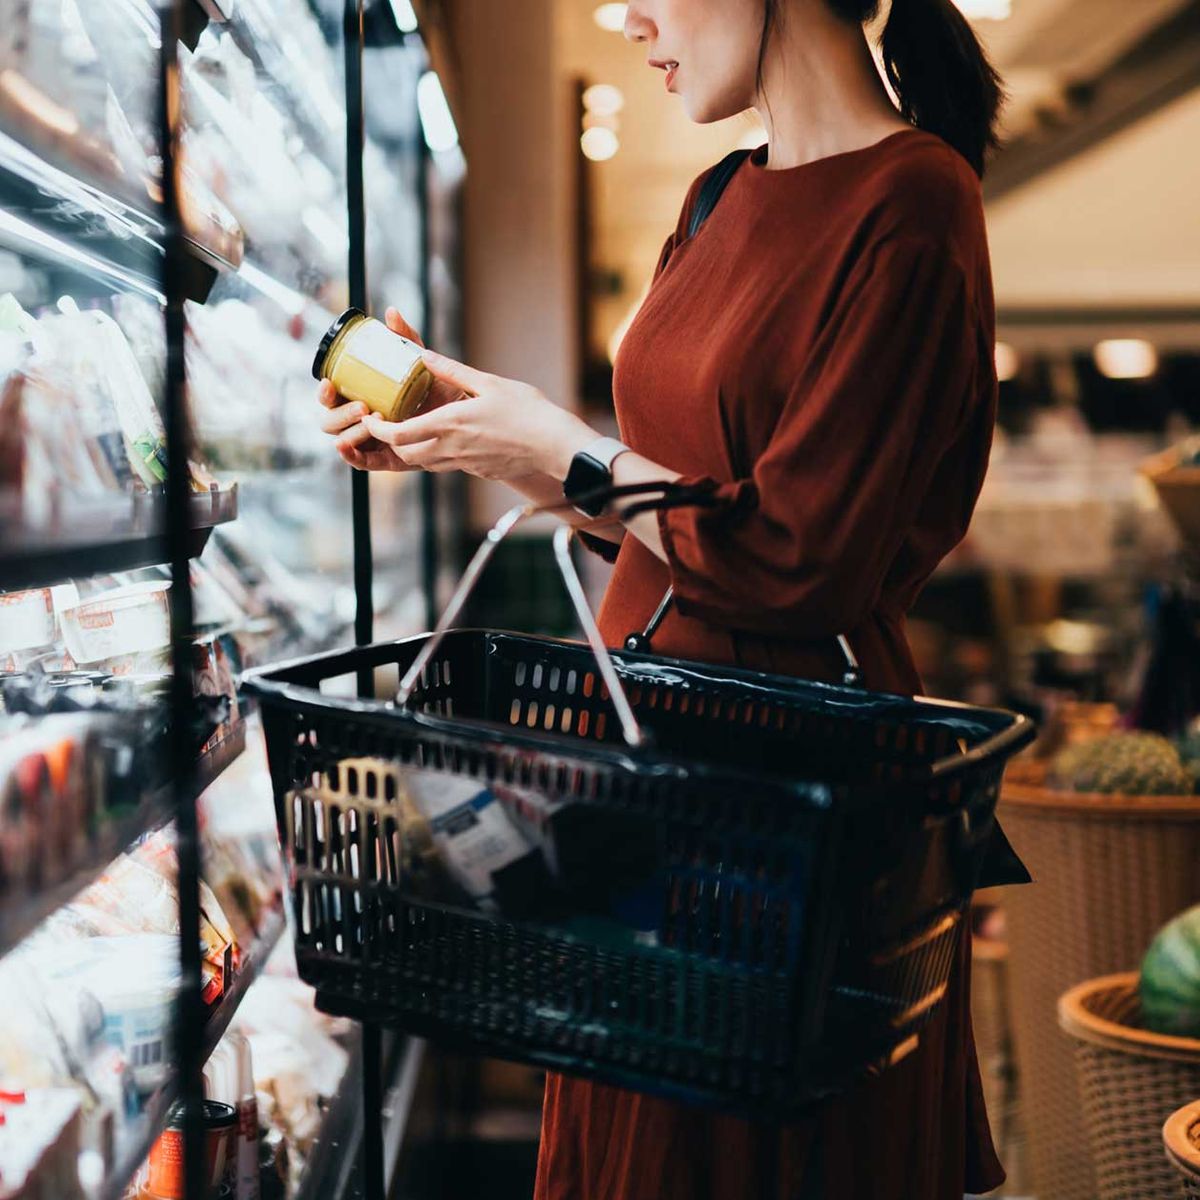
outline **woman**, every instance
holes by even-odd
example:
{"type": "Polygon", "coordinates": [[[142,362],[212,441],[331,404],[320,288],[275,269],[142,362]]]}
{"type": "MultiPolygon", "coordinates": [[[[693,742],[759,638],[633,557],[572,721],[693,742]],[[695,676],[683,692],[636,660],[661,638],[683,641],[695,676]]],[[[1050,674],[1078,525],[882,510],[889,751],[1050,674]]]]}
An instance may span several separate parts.
{"type": "MultiPolygon", "coordinates": [[[[864,33],[878,0],[632,0],[625,28],[696,122],[716,121],[753,106],[763,118],[769,142],[739,167],[706,224],[689,238],[689,217],[704,177],[694,184],[616,363],[614,392],[624,448],[598,443],[595,431],[527,385],[491,376],[430,353],[442,407],[391,425],[321,391],[342,458],[359,469],[459,470],[509,483],[536,501],[558,501],[582,451],[621,484],[677,478],[709,488],[713,503],[593,528],[617,559],[600,622],[612,645],[644,626],[670,584],[676,601],[653,639],[658,653],[833,680],[843,669],[834,635],[847,635],[872,689],[919,692],[903,618],[926,579],[967,528],[987,463],[995,411],[994,311],[979,182],[1001,95],[997,78],[952,0],[893,0],[881,47],[899,110],[880,81],[864,33]]],[[[835,1200],[954,1200],[1002,1182],[983,1111],[968,1014],[966,937],[949,996],[916,1052],[892,1069],[780,1132],[592,1083],[552,1075],[547,1082],[537,1200],[682,1200],[809,1196],[835,1200]]],[[[414,335],[393,311],[392,328],[414,335]]]]}

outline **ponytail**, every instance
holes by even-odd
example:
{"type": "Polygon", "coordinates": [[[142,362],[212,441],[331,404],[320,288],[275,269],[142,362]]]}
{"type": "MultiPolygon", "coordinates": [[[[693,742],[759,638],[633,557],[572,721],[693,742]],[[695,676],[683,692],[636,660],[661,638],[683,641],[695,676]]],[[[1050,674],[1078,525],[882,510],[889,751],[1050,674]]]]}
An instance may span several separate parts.
{"type": "MultiPolygon", "coordinates": [[[[881,41],[882,57],[887,78],[898,100],[901,114],[917,127],[941,136],[965,158],[982,178],[988,151],[998,146],[997,116],[1004,97],[1001,81],[965,17],[953,0],[893,0],[881,41]]],[[[875,19],[881,0],[825,0],[834,13],[846,20],[864,24],[875,19]]],[[[758,67],[758,81],[760,88],[768,39],[786,0],[764,0],[764,20],[758,67]]]]}
{"type": "MultiPolygon", "coordinates": [[[[899,101],[901,113],[918,127],[941,136],[967,159],[978,175],[983,176],[987,152],[998,145],[996,122],[1003,95],[1001,81],[969,24],[953,0],[893,0],[881,42],[882,57],[888,80],[899,101]]],[[[845,0],[830,0],[835,11],[862,6],[845,0]]]]}

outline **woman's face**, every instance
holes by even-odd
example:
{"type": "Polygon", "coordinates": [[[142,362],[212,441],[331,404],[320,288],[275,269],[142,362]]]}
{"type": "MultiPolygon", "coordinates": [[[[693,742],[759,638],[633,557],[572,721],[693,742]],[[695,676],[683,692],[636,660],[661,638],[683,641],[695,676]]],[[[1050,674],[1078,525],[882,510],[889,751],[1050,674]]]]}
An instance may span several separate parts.
{"type": "Polygon", "coordinates": [[[646,44],[648,64],[666,72],[666,89],[680,96],[690,120],[701,124],[721,120],[746,110],[756,102],[756,79],[766,0],[630,0],[626,16],[625,37],[646,44]]]}

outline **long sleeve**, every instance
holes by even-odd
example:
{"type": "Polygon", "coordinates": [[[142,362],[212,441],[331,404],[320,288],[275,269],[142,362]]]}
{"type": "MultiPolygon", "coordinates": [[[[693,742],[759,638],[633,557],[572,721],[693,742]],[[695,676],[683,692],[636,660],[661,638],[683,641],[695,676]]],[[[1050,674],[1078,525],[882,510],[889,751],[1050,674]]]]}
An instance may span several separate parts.
{"type": "MultiPolygon", "coordinates": [[[[905,235],[880,242],[853,266],[784,403],[775,430],[748,477],[726,483],[687,478],[712,489],[715,505],[661,513],[660,526],[679,612],[719,625],[787,636],[814,637],[852,631],[876,608],[884,582],[945,455],[976,399],[983,337],[964,271],[942,242],[905,235]]],[[[975,495],[946,499],[969,513],[975,495]]]]}

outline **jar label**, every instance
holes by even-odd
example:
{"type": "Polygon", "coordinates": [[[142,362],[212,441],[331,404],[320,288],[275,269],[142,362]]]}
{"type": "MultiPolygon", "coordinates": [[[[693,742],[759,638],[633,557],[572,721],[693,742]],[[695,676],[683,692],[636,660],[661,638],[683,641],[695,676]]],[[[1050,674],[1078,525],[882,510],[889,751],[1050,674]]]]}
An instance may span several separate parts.
{"type": "Polygon", "coordinates": [[[364,323],[354,332],[347,350],[348,356],[377,372],[398,382],[405,381],[421,357],[421,348],[414,343],[398,334],[394,333],[378,321],[371,320],[364,323]]]}

